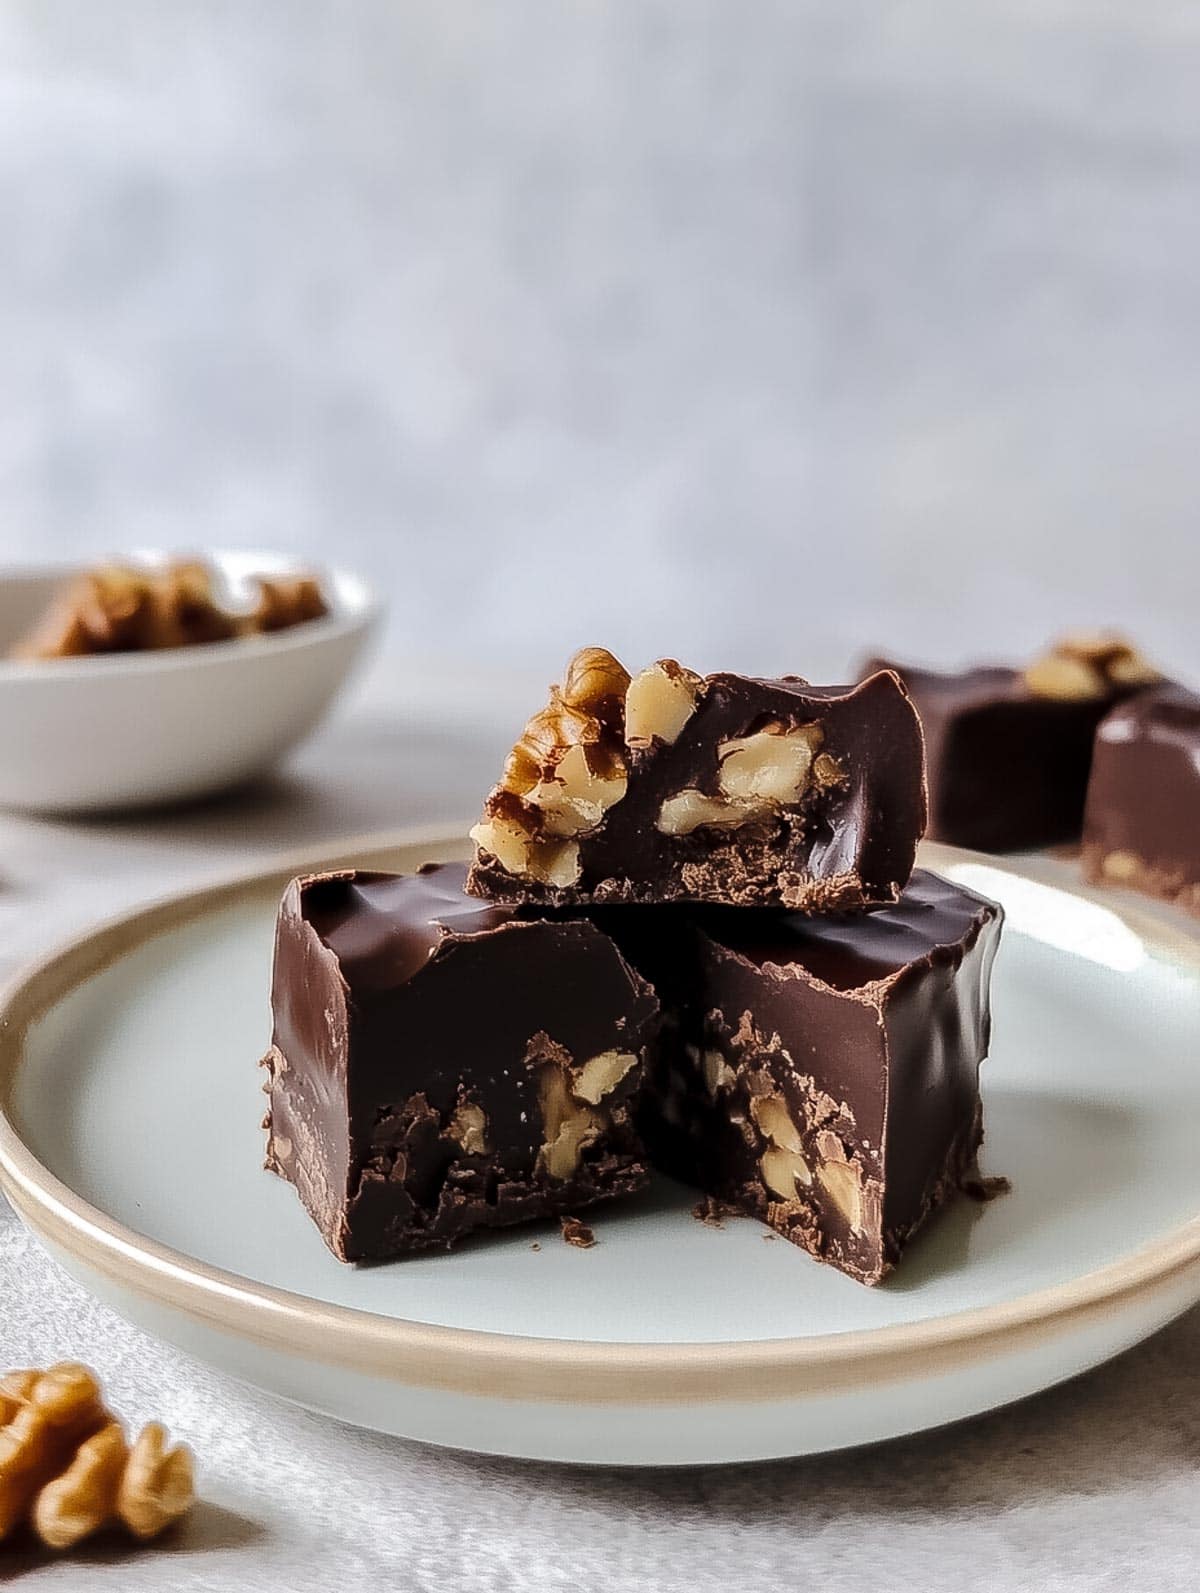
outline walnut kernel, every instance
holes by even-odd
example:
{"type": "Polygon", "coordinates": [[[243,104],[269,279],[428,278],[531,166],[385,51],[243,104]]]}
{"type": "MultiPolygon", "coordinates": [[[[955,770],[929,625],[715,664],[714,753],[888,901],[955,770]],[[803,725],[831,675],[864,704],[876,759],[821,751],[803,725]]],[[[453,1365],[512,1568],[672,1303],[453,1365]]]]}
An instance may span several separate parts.
{"type": "Polygon", "coordinates": [[[1036,695],[1062,700],[1086,701],[1105,697],[1114,685],[1132,687],[1152,684],[1162,679],[1161,673],[1126,639],[1113,632],[1073,633],[1059,639],[1048,651],[1024,671],[1026,687],[1036,695]]]}
{"type": "Polygon", "coordinates": [[[68,1549],[100,1529],[120,1520],[136,1537],[151,1538],[188,1511],[193,1499],[191,1452],[181,1446],[168,1452],[166,1432],[159,1424],[148,1425],[130,1451],[121,1426],[102,1403],[98,1382],[86,1368],[68,1362],[41,1372],[10,1373],[0,1384],[0,1541],[26,1521],[49,1549],[68,1549]]]}
{"type": "Polygon", "coordinates": [[[597,1105],[606,1097],[611,1094],[637,1063],[638,1059],[635,1054],[612,1049],[598,1054],[587,1060],[574,1076],[570,1089],[576,1099],[593,1106],[597,1105]]]}
{"type": "Polygon", "coordinates": [[[485,1113],[479,1105],[471,1102],[463,1101],[459,1105],[449,1127],[450,1136],[457,1142],[465,1155],[488,1154],[489,1146],[487,1140],[487,1121],[485,1113]]]}
{"type": "Polygon", "coordinates": [[[720,797],[709,796],[693,788],[687,788],[663,801],[655,824],[660,833],[672,836],[687,835],[704,826],[730,829],[740,827],[750,816],[744,807],[720,797]]]}
{"type": "Polygon", "coordinates": [[[599,1137],[603,1120],[598,1112],[574,1099],[565,1071],[557,1065],[551,1064],[542,1070],[539,1092],[543,1123],[544,1141],[539,1151],[536,1166],[555,1181],[566,1181],[577,1171],[584,1149],[599,1137]]]}
{"type": "Polygon", "coordinates": [[[718,783],[720,791],[735,802],[751,805],[757,810],[764,806],[793,804],[799,800],[808,786],[814,757],[824,739],[820,725],[808,724],[790,729],[780,724],[773,724],[751,735],[723,742],[718,749],[719,768],[718,783]]]}
{"type": "Polygon", "coordinates": [[[864,1205],[861,1173],[858,1167],[840,1159],[827,1159],[817,1169],[817,1180],[828,1197],[853,1231],[861,1231],[863,1226],[864,1205]]]}
{"type": "Polygon", "coordinates": [[[770,1145],[760,1159],[760,1171],[766,1187],[783,1201],[790,1202],[796,1200],[799,1186],[812,1184],[812,1174],[803,1156],[798,1152],[776,1145],[770,1145]]]}
{"type": "Polygon", "coordinates": [[[780,1094],[751,1098],[750,1113],[756,1125],[768,1144],[759,1161],[760,1172],[767,1187],[782,1200],[791,1202],[797,1198],[798,1186],[812,1184],[812,1174],[804,1155],[800,1132],[787,1110],[786,1102],[780,1094]]]}
{"type": "Polygon", "coordinates": [[[703,683],[700,677],[681,667],[673,660],[659,660],[633,678],[628,687],[625,698],[625,743],[632,749],[646,748],[657,742],[667,745],[674,744],[694,711],[703,683]]]}
{"type": "Polygon", "coordinates": [[[729,1088],[736,1080],[736,1075],[722,1052],[718,1048],[710,1047],[704,1050],[700,1058],[704,1081],[709,1094],[715,1097],[721,1090],[729,1088]]]}

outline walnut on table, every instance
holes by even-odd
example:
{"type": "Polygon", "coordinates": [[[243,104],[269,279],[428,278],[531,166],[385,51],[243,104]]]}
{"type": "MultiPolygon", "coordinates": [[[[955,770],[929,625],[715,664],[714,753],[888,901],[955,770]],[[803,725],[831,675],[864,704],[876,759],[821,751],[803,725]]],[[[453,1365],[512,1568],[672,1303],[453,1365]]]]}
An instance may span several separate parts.
{"type": "Polygon", "coordinates": [[[15,1371],[0,1379],[0,1543],[23,1526],[29,1526],[49,1549],[68,1550],[104,1527],[119,1524],[140,1541],[151,1540],[188,1512],[194,1499],[192,1454],[185,1446],[170,1447],[166,1431],[159,1423],[148,1424],[130,1446],[121,1424],[104,1405],[96,1377],[84,1366],[64,1362],[45,1371],[15,1371]]]}

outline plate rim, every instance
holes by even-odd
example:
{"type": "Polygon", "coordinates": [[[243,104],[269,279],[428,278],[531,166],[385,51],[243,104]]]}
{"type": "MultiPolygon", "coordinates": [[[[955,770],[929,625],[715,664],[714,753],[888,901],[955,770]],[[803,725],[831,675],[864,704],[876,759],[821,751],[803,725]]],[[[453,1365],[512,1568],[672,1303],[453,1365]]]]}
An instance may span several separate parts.
{"type": "MultiPolygon", "coordinates": [[[[486,1397],[623,1406],[736,1402],[828,1396],[852,1388],[949,1373],[964,1363],[1011,1352],[1108,1316],[1118,1308],[1200,1284],[1200,1213],[1120,1259],[1071,1279],[1006,1300],[909,1323],[792,1338],[649,1343],[545,1338],[420,1322],[311,1298],[210,1265],[128,1228],[62,1183],[25,1143],[11,1113],[13,1085],[23,1060],[25,1030],[85,981],[156,937],[304,872],[371,861],[407,851],[465,849],[465,827],[436,824],[386,830],[266,856],[254,866],[128,909],[61,942],[11,978],[0,992],[0,1188],[33,1233],[108,1283],[256,1346],[413,1387],[486,1397]]],[[[1200,940],[1126,904],[1102,903],[1150,948],[1200,970],[1200,940]]],[[[1032,878],[1020,866],[992,856],[925,842],[920,862],[935,868],[974,862],[1018,878],[1032,878]]],[[[1055,883],[1045,888],[1095,901],[1084,888],[1055,883]]]]}

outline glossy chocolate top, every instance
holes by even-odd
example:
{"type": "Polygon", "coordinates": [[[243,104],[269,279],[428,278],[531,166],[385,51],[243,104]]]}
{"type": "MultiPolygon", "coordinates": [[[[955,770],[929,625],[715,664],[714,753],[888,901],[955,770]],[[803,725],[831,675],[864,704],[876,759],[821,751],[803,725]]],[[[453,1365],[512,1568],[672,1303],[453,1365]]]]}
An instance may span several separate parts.
{"type": "Polygon", "coordinates": [[[905,969],[946,949],[959,949],[974,927],[999,915],[1000,909],[986,899],[925,870],[916,870],[899,903],[863,914],[819,918],[796,914],[759,914],[715,913],[700,920],[708,937],[757,965],[801,969],[838,990],[852,990],[892,979],[905,969]]]}
{"type": "Polygon", "coordinates": [[[1181,747],[1193,752],[1200,746],[1200,695],[1180,685],[1170,684],[1138,695],[1112,710],[1098,728],[1099,740],[1110,743],[1125,742],[1140,738],[1168,747],[1181,747]]]}
{"type": "Polygon", "coordinates": [[[1115,708],[1101,723],[1097,735],[1092,776],[1088,790],[1084,835],[1085,845],[1105,853],[1130,853],[1151,869],[1160,871],[1165,892],[1200,878],[1200,695],[1174,684],[1141,695],[1115,708]]]}
{"type": "Polygon", "coordinates": [[[465,894],[466,863],[426,864],[412,876],[358,871],[317,876],[301,881],[302,915],[337,959],[344,979],[351,989],[381,991],[405,984],[433,958],[448,935],[465,936],[488,932],[514,919],[514,909],[471,898],[465,894]]]}

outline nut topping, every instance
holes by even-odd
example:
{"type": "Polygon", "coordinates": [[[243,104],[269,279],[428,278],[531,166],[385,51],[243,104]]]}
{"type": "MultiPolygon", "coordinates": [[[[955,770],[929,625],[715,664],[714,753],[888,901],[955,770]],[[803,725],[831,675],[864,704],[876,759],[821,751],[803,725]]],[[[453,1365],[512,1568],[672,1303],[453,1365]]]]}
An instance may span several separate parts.
{"type": "Polygon", "coordinates": [[[1160,672],[1127,640],[1113,633],[1076,633],[1062,638],[1047,652],[1024,671],[1024,683],[1034,695],[1065,701],[1096,700],[1108,696],[1113,687],[1132,687],[1152,684],[1162,679],[1160,672]]]}
{"type": "Polygon", "coordinates": [[[663,659],[656,662],[633,678],[625,696],[625,743],[632,749],[646,748],[657,742],[666,745],[674,744],[694,711],[703,683],[701,678],[672,660],[663,659]]]}
{"type": "Polygon", "coordinates": [[[622,734],[623,703],[630,676],[611,653],[595,647],[581,650],[569,661],[563,686],[551,688],[549,704],[530,719],[506,760],[500,783],[487,799],[483,820],[471,830],[472,839],[508,873],[561,890],[579,879],[580,863],[575,838],[597,829],[607,811],[626,794],[627,781],[622,734]]]}

